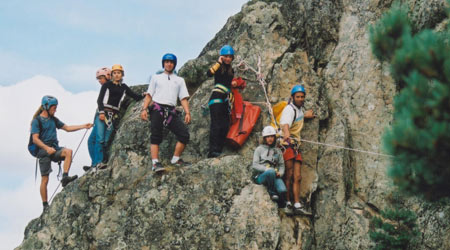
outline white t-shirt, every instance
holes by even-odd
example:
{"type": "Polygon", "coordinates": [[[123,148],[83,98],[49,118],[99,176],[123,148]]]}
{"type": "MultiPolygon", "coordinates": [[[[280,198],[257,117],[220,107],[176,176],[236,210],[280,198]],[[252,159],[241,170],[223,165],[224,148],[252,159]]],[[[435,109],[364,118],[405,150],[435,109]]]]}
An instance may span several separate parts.
{"type": "Polygon", "coordinates": [[[292,126],[293,122],[295,122],[303,119],[304,118],[304,114],[301,108],[300,109],[296,107],[296,106],[292,104],[288,104],[283,110],[280,119],[280,125],[288,124],[290,128],[292,126]],[[294,115],[296,115],[295,119],[294,120],[294,115]],[[294,110],[295,108],[295,112],[294,110]]]}
{"type": "Polygon", "coordinates": [[[169,75],[165,73],[160,73],[162,74],[153,75],[150,82],[147,92],[151,96],[153,101],[165,105],[176,106],[178,97],[181,100],[189,96],[189,95],[184,79],[174,74],[169,75]]]}

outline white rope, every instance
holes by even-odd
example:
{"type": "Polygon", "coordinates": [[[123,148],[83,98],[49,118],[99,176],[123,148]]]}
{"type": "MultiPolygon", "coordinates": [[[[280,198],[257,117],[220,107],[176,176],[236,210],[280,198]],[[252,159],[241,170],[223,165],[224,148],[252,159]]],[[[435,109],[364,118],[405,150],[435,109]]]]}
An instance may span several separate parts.
{"type": "MultiPolygon", "coordinates": [[[[276,121],[275,116],[274,116],[272,107],[269,100],[268,94],[265,87],[266,83],[261,72],[261,58],[262,57],[258,56],[258,62],[257,64],[258,70],[256,70],[252,67],[245,61],[246,60],[241,59],[238,55],[237,60],[239,60],[238,66],[239,68],[243,66],[244,68],[240,69],[243,71],[251,70],[252,71],[256,74],[257,79],[262,87],[265,95],[266,101],[267,102],[251,102],[253,103],[257,103],[266,104],[270,114],[271,118],[275,125],[277,130],[279,130],[280,129],[276,121]]],[[[393,157],[395,156],[381,153],[357,149],[330,144],[300,139],[301,141],[314,144],[332,147],[358,152],[387,157],[393,157]]]]}
{"type": "Polygon", "coordinates": [[[265,103],[269,111],[270,116],[276,127],[276,131],[280,129],[276,121],[276,119],[273,113],[272,106],[271,106],[267,91],[266,90],[266,83],[263,76],[261,72],[261,58],[262,57],[258,56],[258,60],[257,67],[258,65],[258,70],[256,70],[252,67],[244,60],[239,57],[236,59],[241,61],[238,63],[238,67],[244,66],[244,69],[242,69],[244,72],[249,69],[255,73],[258,81],[262,87],[265,97],[266,101],[265,103]]]}
{"type": "Polygon", "coordinates": [[[348,150],[358,152],[364,153],[381,156],[389,157],[393,157],[395,156],[391,155],[380,153],[369,151],[357,149],[346,147],[330,144],[317,142],[313,141],[306,140],[304,139],[299,139],[303,142],[305,142],[320,145],[332,147],[348,150]]]}

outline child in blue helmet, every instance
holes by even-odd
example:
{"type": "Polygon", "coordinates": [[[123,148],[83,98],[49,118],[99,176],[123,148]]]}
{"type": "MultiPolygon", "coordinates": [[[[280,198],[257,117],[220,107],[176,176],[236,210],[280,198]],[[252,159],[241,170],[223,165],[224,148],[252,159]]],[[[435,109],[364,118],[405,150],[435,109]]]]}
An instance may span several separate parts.
{"type": "Polygon", "coordinates": [[[42,99],[41,106],[35,114],[31,123],[32,142],[40,148],[36,156],[39,160],[40,171],[42,179],[41,178],[40,192],[44,208],[44,212],[48,207],[47,187],[49,179],[49,175],[52,171],[51,166],[51,161],[56,162],[64,161],[63,168],[63,177],[61,181],[62,186],[64,187],[69,183],[75,180],[78,176],[68,176],[68,174],[72,160],[72,150],[67,148],[60,147],[58,142],[56,129],[62,129],[68,132],[72,132],[82,129],[88,129],[92,127],[92,124],[88,123],[83,125],[66,125],[54,116],[59,101],[54,96],[44,96],[42,99]]]}
{"type": "Polygon", "coordinates": [[[207,72],[208,77],[214,76],[215,85],[209,100],[208,104],[210,111],[211,123],[210,128],[209,149],[208,158],[218,157],[222,152],[229,129],[230,125],[230,110],[229,99],[231,92],[231,87],[236,85],[236,82],[232,81],[234,77],[234,72],[231,63],[234,58],[234,50],[230,45],[226,45],[221,48],[219,59],[207,72]]]}
{"type": "Polygon", "coordinates": [[[152,161],[152,170],[156,172],[163,172],[165,169],[159,160],[159,145],[163,139],[163,129],[165,127],[175,134],[177,141],[171,163],[178,167],[191,165],[180,158],[190,137],[187,125],[191,120],[188,101],[189,95],[184,79],[174,74],[177,62],[177,58],[174,54],[168,53],[162,57],[162,66],[165,72],[152,76],[149,85],[144,101],[141,113],[141,120],[147,120],[150,113],[151,127],[151,144],[150,148],[152,161]],[[180,100],[182,106],[185,112],[184,123],[180,118],[175,109],[178,100],[180,100]]]}

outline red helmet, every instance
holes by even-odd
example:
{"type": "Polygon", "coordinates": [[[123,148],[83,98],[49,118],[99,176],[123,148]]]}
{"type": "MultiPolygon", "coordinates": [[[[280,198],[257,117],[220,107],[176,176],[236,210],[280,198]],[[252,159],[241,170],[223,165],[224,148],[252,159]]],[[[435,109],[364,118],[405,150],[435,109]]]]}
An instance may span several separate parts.
{"type": "Polygon", "coordinates": [[[110,80],[111,78],[111,69],[110,69],[106,67],[101,67],[103,68],[98,69],[96,73],[96,78],[99,78],[101,76],[105,76],[107,80],[110,80]]]}

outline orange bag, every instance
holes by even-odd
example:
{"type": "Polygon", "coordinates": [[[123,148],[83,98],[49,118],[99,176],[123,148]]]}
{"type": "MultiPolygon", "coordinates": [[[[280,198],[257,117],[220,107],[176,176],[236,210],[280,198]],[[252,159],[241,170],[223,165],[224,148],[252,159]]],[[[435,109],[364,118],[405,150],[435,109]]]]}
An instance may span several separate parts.
{"type": "Polygon", "coordinates": [[[250,134],[259,117],[261,110],[260,106],[252,105],[250,102],[244,101],[242,117],[238,119],[233,123],[231,125],[226,139],[227,143],[233,147],[238,148],[242,146],[250,134]]]}

